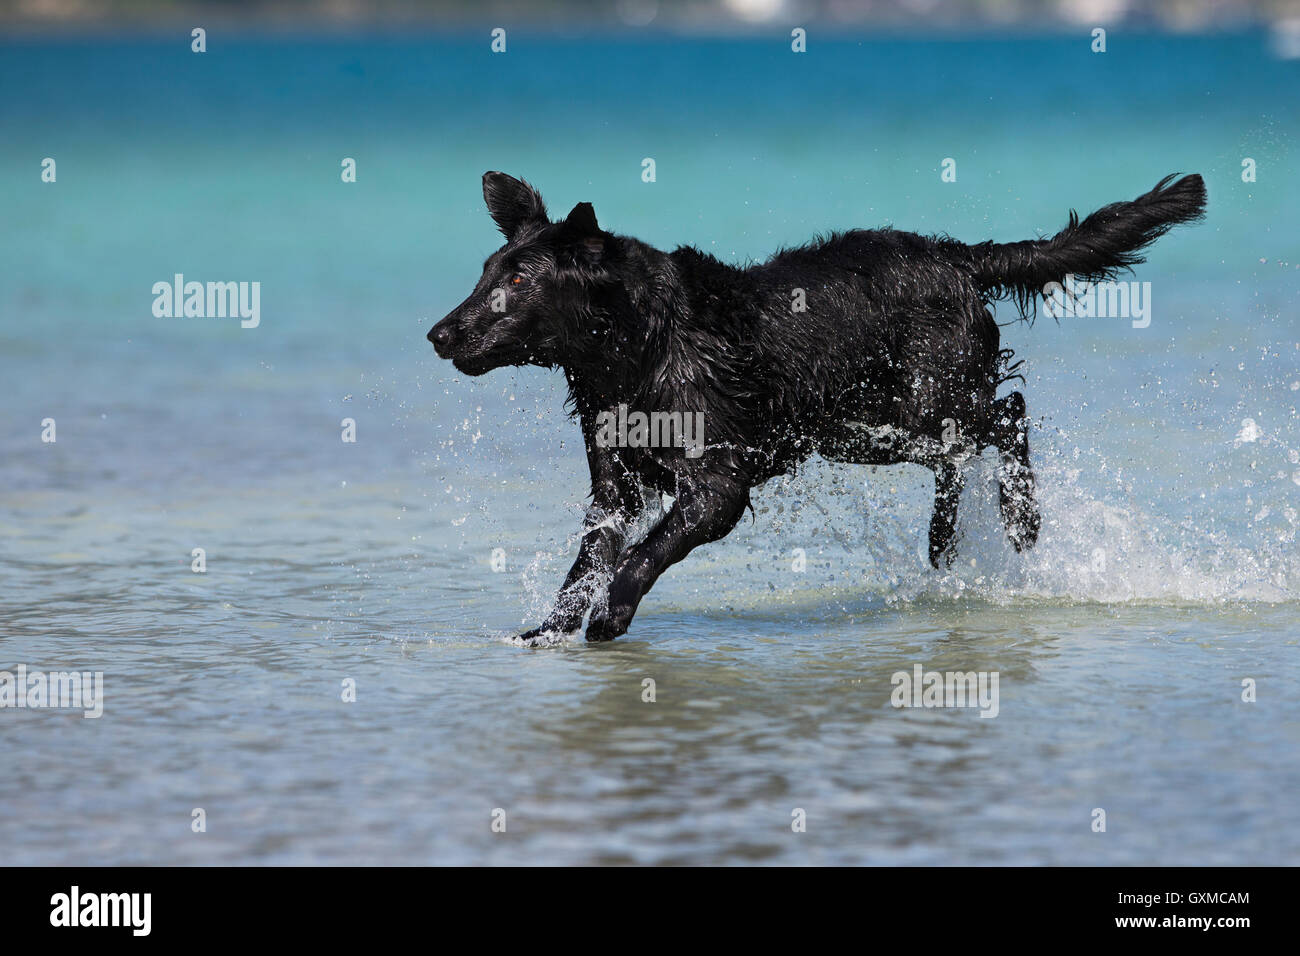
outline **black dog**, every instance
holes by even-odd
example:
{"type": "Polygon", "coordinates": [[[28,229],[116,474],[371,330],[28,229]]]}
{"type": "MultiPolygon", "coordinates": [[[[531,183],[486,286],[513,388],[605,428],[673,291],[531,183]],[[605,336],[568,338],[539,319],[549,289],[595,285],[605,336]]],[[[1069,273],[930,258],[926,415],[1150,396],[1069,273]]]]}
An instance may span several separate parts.
{"type": "Polygon", "coordinates": [[[488,258],[474,292],[427,334],[437,353],[471,376],[510,364],[563,368],[586,445],[593,491],[580,551],[545,622],[522,638],[577,630],[594,603],[586,640],[608,640],[626,632],[639,603],[662,573],[696,547],[728,535],[748,506],[751,489],[817,453],[832,461],[880,465],[915,462],[935,471],[936,499],[929,531],[929,558],[936,568],[952,544],[964,459],[992,445],[1000,452],[1000,504],[1009,539],[1018,551],[1035,544],[1039,527],[1022,394],[995,398],[997,388],[1015,375],[1010,350],[1001,349],[990,302],[1009,297],[1028,320],[1045,285],[1074,277],[1100,282],[1143,260],[1138,252],[1176,225],[1202,218],[1206,193],[1201,176],[1168,177],[1135,201],[1110,204],[1048,239],[975,245],[891,230],[853,230],[780,252],[763,264],[737,269],[689,246],[667,253],[600,228],[590,204],[581,202],[560,222],[550,222],[540,195],[526,183],[497,171],[483,176],[485,204],[508,242],[488,258]],[[645,488],[673,495],[675,503],[642,541],[625,548],[625,527],[643,509],[645,488]],[[704,449],[689,444],[684,425],[703,414],[704,449]],[[646,428],[626,428],[637,415],[656,424],[649,442],[646,428]]]}

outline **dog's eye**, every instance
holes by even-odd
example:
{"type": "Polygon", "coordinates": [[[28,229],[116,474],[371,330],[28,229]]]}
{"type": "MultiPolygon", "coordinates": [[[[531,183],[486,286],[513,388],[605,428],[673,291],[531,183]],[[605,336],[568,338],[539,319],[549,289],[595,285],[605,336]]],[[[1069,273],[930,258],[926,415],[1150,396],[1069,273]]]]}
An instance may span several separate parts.
{"type": "Polygon", "coordinates": [[[511,285],[517,287],[521,286],[526,283],[526,277],[519,273],[515,273],[510,280],[511,285]]]}

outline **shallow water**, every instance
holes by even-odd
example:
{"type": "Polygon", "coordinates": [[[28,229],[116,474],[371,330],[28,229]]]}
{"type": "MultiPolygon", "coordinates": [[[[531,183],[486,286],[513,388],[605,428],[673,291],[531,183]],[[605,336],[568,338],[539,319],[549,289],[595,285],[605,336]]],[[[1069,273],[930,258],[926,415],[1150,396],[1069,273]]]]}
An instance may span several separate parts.
{"type": "Polygon", "coordinates": [[[0,237],[0,373],[9,389],[0,425],[0,668],[103,670],[104,716],[94,721],[54,710],[0,709],[0,838],[12,863],[1294,863],[1300,848],[1296,529],[1300,479],[1296,144],[1300,64],[1271,59],[1261,35],[1176,38],[1132,36],[1097,58],[1079,38],[820,41],[803,60],[762,41],[529,38],[493,59],[479,38],[229,39],[202,58],[157,39],[0,44],[0,193],[9,226],[0,237]],[[423,332],[470,289],[495,238],[477,190],[489,167],[529,177],[558,212],[589,199],[605,225],[665,246],[688,241],[737,261],[834,226],[882,224],[1005,241],[1059,228],[1067,212],[1138,194],[1171,170],[1202,171],[1211,190],[1208,222],[1167,236],[1134,278],[1152,283],[1152,323],[1070,318],[1003,330],[1023,359],[1045,523],[1039,547],[1020,557],[1003,540],[988,462],[971,469],[955,567],[937,574],[924,562],[929,473],[814,463],[755,494],[753,519],[666,574],[618,642],[524,650],[506,639],[540,619],[573,554],[585,487],[581,449],[556,374],[514,369],[467,381],[433,356],[423,332]],[[262,321],[153,318],[151,285],[174,275],[262,282],[262,321]],[[892,708],[891,676],[914,667],[999,674],[999,711],[892,708]],[[339,183],[341,157],[358,158],[358,183],[339,183]],[[958,158],[958,183],[940,183],[939,160],[958,158]],[[58,183],[39,182],[43,156],[58,159],[58,183]],[[640,182],[643,157],[657,158],[658,182],[640,182]],[[1259,182],[1240,182],[1244,156],[1258,161],[1259,182]],[[357,443],[339,441],[342,418],[357,420],[357,443]],[[192,548],[206,549],[206,574],[191,572],[192,548]],[[57,420],[57,442],[39,441],[45,417],[57,420]],[[1107,810],[1107,832],[1092,832],[1093,808],[1107,810]]]}

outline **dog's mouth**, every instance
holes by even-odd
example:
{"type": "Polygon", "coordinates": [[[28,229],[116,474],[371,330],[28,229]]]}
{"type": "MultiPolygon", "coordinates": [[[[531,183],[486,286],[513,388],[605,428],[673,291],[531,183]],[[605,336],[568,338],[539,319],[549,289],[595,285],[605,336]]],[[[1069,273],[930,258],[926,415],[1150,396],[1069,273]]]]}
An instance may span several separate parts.
{"type": "Polygon", "coordinates": [[[467,357],[452,358],[452,365],[461,373],[474,377],[482,375],[498,367],[502,363],[482,355],[467,357]]]}
{"type": "Polygon", "coordinates": [[[521,356],[518,349],[508,345],[491,347],[472,354],[455,356],[451,359],[454,367],[463,374],[476,377],[503,366],[525,364],[526,359],[521,356]]]}

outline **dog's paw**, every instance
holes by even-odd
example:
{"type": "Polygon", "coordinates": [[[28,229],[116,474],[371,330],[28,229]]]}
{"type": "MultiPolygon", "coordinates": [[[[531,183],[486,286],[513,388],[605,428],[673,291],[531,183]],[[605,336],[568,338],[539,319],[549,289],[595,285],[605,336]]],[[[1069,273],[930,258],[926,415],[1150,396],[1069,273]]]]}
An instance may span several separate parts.
{"type": "Polygon", "coordinates": [[[626,624],[620,629],[604,615],[598,616],[593,615],[588,625],[585,636],[587,643],[597,643],[610,641],[626,632],[626,624]]]}
{"type": "Polygon", "coordinates": [[[624,602],[611,602],[609,606],[592,614],[586,633],[586,641],[591,642],[609,641],[626,633],[636,610],[635,605],[624,602]]]}
{"type": "Polygon", "coordinates": [[[1038,539],[1042,519],[1036,509],[1028,514],[1020,516],[1016,525],[1008,530],[1008,538],[1017,552],[1022,552],[1031,548],[1035,545],[1038,539]]]}
{"type": "Polygon", "coordinates": [[[952,543],[945,545],[939,550],[932,545],[929,550],[929,561],[933,568],[940,571],[952,569],[956,556],[956,548],[952,543]]]}
{"type": "Polygon", "coordinates": [[[572,632],[567,632],[540,626],[529,630],[515,637],[511,642],[525,647],[546,647],[562,644],[572,632]]]}
{"type": "Polygon", "coordinates": [[[1003,486],[1000,495],[1000,508],[1007,531],[1007,537],[1017,552],[1022,552],[1033,547],[1037,541],[1041,526],[1041,516],[1035,499],[1032,481],[1020,481],[1003,486]]]}

